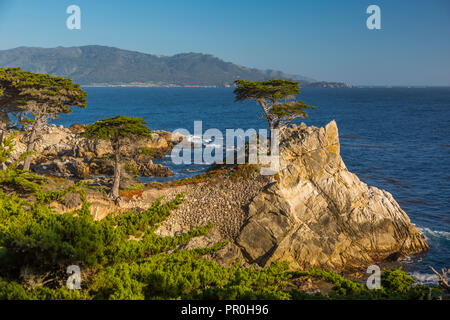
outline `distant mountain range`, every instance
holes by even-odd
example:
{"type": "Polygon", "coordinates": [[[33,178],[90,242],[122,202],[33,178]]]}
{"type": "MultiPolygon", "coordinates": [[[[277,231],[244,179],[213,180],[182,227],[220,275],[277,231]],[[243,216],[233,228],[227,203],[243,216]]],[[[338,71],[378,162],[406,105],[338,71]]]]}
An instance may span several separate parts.
{"type": "Polygon", "coordinates": [[[292,75],[274,70],[261,70],[237,65],[220,59],[211,55],[196,53],[183,53],[170,56],[153,55],[110,47],[94,45],[89,46],[48,48],[28,47],[21,47],[13,49],[0,51],[0,67],[20,67],[25,70],[39,73],[43,73],[71,78],[75,82],[83,85],[136,86],[231,86],[236,79],[244,79],[254,81],[272,78],[279,78],[297,80],[304,87],[348,87],[343,83],[316,82],[316,80],[297,75],[292,75]]]}

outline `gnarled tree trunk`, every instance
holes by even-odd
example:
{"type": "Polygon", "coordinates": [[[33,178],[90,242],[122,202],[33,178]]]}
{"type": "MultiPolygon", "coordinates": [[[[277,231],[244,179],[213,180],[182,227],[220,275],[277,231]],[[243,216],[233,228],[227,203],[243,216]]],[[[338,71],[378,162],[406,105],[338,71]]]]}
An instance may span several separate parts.
{"type": "Polygon", "coordinates": [[[6,130],[6,125],[4,125],[1,121],[0,123],[0,143],[2,143],[3,142],[6,130]]]}
{"type": "Polygon", "coordinates": [[[114,172],[114,180],[111,194],[112,194],[113,198],[116,199],[120,197],[119,192],[121,175],[120,160],[120,145],[118,141],[113,144],[113,148],[115,153],[114,172]]]}
{"type": "MultiPolygon", "coordinates": [[[[36,141],[38,128],[40,123],[40,119],[36,119],[32,127],[29,139],[28,139],[26,152],[34,152],[35,144],[36,141]]],[[[23,170],[27,171],[30,170],[31,161],[32,159],[32,155],[28,155],[25,160],[24,163],[23,170]]]]}
{"type": "Polygon", "coordinates": [[[9,120],[8,113],[2,111],[1,113],[0,111],[0,142],[2,142],[5,136],[5,134],[7,130],[7,125],[9,122],[9,120]]]}

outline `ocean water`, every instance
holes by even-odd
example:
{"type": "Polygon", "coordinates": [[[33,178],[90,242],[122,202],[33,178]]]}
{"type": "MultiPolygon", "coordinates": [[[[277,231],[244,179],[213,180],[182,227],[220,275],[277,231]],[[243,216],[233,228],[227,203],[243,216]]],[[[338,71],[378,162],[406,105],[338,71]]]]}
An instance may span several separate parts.
{"type": "MultiPolygon", "coordinates": [[[[298,98],[318,108],[309,112],[309,120],[302,120],[309,125],[322,126],[335,119],[339,128],[342,157],[348,168],[366,183],[386,190],[392,194],[426,238],[430,246],[429,252],[423,255],[410,257],[403,262],[403,267],[419,280],[426,282],[437,281],[427,266],[431,265],[437,268],[450,266],[450,88],[365,88],[339,89],[305,88],[298,98]]],[[[268,128],[258,106],[253,102],[235,103],[232,88],[113,88],[87,87],[88,107],[55,120],[56,124],[69,125],[76,123],[85,124],[95,122],[96,119],[119,115],[143,117],[152,129],[162,129],[170,131],[183,127],[193,133],[194,121],[203,120],[203,131],[212,128],[219,128],[225,135],[225,128],[261,129],[268,128]]],[[[178,178],[197,174],[205,170],[207,166],[174,166],[167,157],[159,162],[172,168],[178,178]]]]}

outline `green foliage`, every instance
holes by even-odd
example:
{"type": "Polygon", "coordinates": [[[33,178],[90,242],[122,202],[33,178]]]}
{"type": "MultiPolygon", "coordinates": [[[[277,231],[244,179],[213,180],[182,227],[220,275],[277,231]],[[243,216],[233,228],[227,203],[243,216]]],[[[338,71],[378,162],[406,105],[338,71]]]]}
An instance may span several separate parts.
{"type": "Polygon", "coordinates": [[[305,110],[306,109],[312,109],[315,107],[310,106],[305,103],[301,101],[291,101],[293,102],[279,103],[273,105],[271,112],[275,117],[277,119],[281,119],[280,121],[291,118],[293,116],[301,118],[309,118],[305,110]]]}
{"type": "MultiPolygon", "coordinates": [[[[22,126],[30,126],[31,128],[27,138],[27,151],[30,152],[34,151],[34,146],[39,137],[41,128],[48,118],[56,118],[62,113],[67,114],[72,112],[72,107],[77,106],[82,108],[86,108],[86,92],[79,87],[79,85],[73,83],[71,79],[24,71],[19,68],[0,68],[0,86],[4,92],[0,97],[0,113],[3,120],[1,125],[4,129],[5,123],[9,122],[8,114],[13,114],[19,121],[22,126]],[[31,115],[32,119],[25,119],[26,115],[31,115]]],[[[31,162],[31,155],[29,153],[24,159],[24,164],[23,169],[28,172],[31,162]]]]}
{"type": "MultiPolygon", "coordinates": [[[[151,137],[151,130],[144,124],[148,123],[141,118],[138,118],[122,116],[118,116],[110,118],[97,120],[99,121],[86,127],[82,135],[90,139],[95,139],[108,140],[110,142],[115,154],[114,169],[114,181],[111,194],[116,200],[120,195],[119,191],[120,181],[120,166],[121,148],[127,139],[137,140],[139,139],[151,137]]],[[[128,165],[128,169],[132,169],[132,166],[128,165]]]]}
{"type": "Polygon", "coordinates": [[[136,183],[134,184],[127,189],[129,190],[143,190],[145,188],[145,184],[141,183],[136,183]]]}
{"type": "Polygon", "coordinates": [[[77,192],[81,192],[83,198],[84,194],[84,188],[86,184],[86,182],[84,181],[80,181],[62,190],[50,191],[45,191],[41,189],[43,188],[37,188],[39,189],[35,191],[36,201],[37,203],[44,204],[48,204],[53,201],[61,202],[67,194],[77,192]]]}
{"type": "MultiPolygon", "coordinates": [[[[192,238],[205,235],[213,225],[209,225],[172,237],[161,237],[154,233],[159,223],[168,218],[170,214],[183,200],[183,194],[178,195],[173,201],[163,203],[160,198],[147,210],[140,212],[129,212],[117,215],[111,215],[101,221],[95,221],[89,211],[89,206],[86,202],[82,191],[83,207],[79,210],[62,214],[56,214],[41,201],[29,203],[14,195],[7,196],[0,191],[0,271],[4,278],[0,280],[0,298],[7,299],[142,299],[215,298],[220,299],[245,298],[288,299],[290,294],[279,290],[283,286],[288,286],[287,264],[276,264],[269,268],[261,270],[243,269],[237,265],[231,268],[223,268],[213,261],[201,257],[221,249],[227,243],[221,242],[211,247],[191,250],[184,250],[180,247],[187,244],[192,238]],[[57,276],[67,265],[76,264],[93,275],[87,279],[83,290],[72,292],[58,285],[57,276]],[[31,288],[18,276],[25,267],[38,275],[51,271],[55,278],[46,285],[38,285],[31,288]]],[[[68,190],[62,190],[54,199],[58,200],[68,190]]]]}
{"type": "MultiPolygon", "coordinates": [[[[370,290],[363,285],[332,272],[314,269],[308,272],[289,272],[287,263],[275,263],[266,269],[242,268],[239,263],[226,269],[205,256],[224,248],[226,242],[220,242],[210,247],[188,250],[183,248],[194,237],[206,235],[213,225],[208,225],[171,237],[158,236],[155,232],[159,224],[167,219],[172,211],[183,202],[183,194],[163,204],[161,197],[148,209],[140,212],[132,211],[120,214],[113,214],[100,221],[95,221],[90,211],[82,184],[51,192],[43,191],[42,184],[27,180],[31,177],[18,169],[14,165],[5,170],[11,172],[6,176],[20,178],[34,185],[30,190],[35,202],[23,199],[13,192],[6,194],[0,189],[0,299],[40,300],[139,299],[427,299],[431,291],[424,286],[415,284],[412,278],[401,270],[385,271],[382,276],[382,289],[370,290]],[[299,291],[293,284],[293,280],[301,276],[305,276],[324,280],[335,285],[328,297],[317,294],[312,295],[299,291]],[[80,210],[59,214],[47,206],[50,201],[61,201],[68,192],[79,192],[83,204],[80,210]],[[65,287],[66,267],[74,264],[81,267],[83,280],[81,290],[70,291],[65,287]]],[[[6,155],[13,149],[7,139],[0,146],[0,155],[6,155]]]]}
{"type": "Polygon", "coordinates": [[[234,92],[236,96],[236,101],[253,100],[257,101],[260,100],[269,100],[273,102],[278,100],[283,99],[288,96],[295,95],[300,93],[299,84],[295,81],[279,79],[272,79],[265,81],[255,81],[235,80],[236,88],[234,92]]]}
{"type": "Polygon", "coordinates": [[[16,196],[9,197],[0,192],[0,246],[4,247],[0,262],[0,271],[11,278],[26,266],[39,273],[51,270],[57,271],[70,264],[78,264],[84,269],[98,270],[90,280],[87,288],[75,293],[53,286],[40,286],[30,289],[25,289],[23,284],[3,279],[0,282],[0,298],[12,299],[142,299],[215,298],[219,299],[248,298],[289,299],[289,294],[279,291],[280,285],[287,285],[288,276],[284,272],[288,268],[287,264],[276,265],[264,270],[242,269],[237,265],[231,268],[224,268],[211,261],[200,257],[223,248],[226,243],[219,243],[212,247],[192,250],[181,250],[177,249],[194,237],[205,235],[212,226],[208,225],[174,237],[159,237],[154,232],[157,224],[167,219],[171,210],[175,209],[182,201],[182,194],[172,201],[162,204],[160,199],[147,210],[140,213],[129,212],[121,215],[111,216],[101,221],[94,221],[87,205],[72,213],[56,214],[46,207],[38,204],[27,210],[24,202],[16,196]],[[141,238],[130,239],[130,235],[141,238]]]}
{"type": "Polygon", "coordinates": [[[91,267],[124,261],[129,261],[173,249],[188,242],[193,237],[205,234],[210,227],[203,227],[175,237],[160,237],[154,234],[155,225],[168,217],[171,209],[175,208],[180,198],[162,205],[158,200],[150,209],[138,214],[129,212],[125,214],[95,222],[89,210],[89,205],[85,204],[80,210],[62,214],[56,214],[47,207],[38,203],[33,204],[30,210],[24,210],[25,203],[18,198],[10,197],[0,193],[0,203],[4,208],[0,215],[0,245],[5,249],[4,258],[9,261],[9,268],[19,269],[25,266],[45,270],[71,264],[75,264],[85,267],[91,267]],[[141,241],[129,240],[130,236],[141,236],[141,241]]]}
{"type": "Polygon", "coordinates": [[[239,179],[248,180],[252,177],[252,174],[259,172],[259,168],[255,165],[247,164],[243,164],[241,165],[236,165],[234,169],[231,173],[231,179],[234,181],[238,181],[239,179]]]}
{"type": "Polygon", "coordinates": [[[364,285],[345,278],[342,276],[336,273],[323,270],[316,269],[312,269],[309,273],[310,276],[321,279],[334,284],[335,285],[332,292],[332,296],[336,297],[343,296],[361,295],[364,292],[369,291],[364,285]]]}
{"type": "Polygon", "coordinates": [[[172,254],[159,254],[145,260],[140,263],[122,264],[102,270],[91,286],[96,298],[107,299],[222,299],[286,299],[290,297],[286,292],[280,291],[280,285],[288,282],[283,272],[287,269],[287,264],[274,264],[265,270],[243,269],[237,265],[230,268],[223,268],[213,261],[201,259],[195,251],[179,251],[172,254]]]}
{"type": "Polygon", "coordinates": [[[88,300],[92,298],[85,291],[79,290],[70,290],[65,287],[58,289],[54,289],[46,287],[38,287],[33,290],[28,290],[23,287],[23,285],[13,281],[7,281],[1,278],[0,279],[0,300],[88,300]]]}
{"type": "MultiPolygon", "coordinates": [[[[70,79],[25,71],[18,68],[0,68],[0,85],[3,89],[3,94],[0,98],[0,105],[4,108],[10,108],[1,111],[13,111],[14,108],[27,109],[29,105],[40,105],[48,108],[47,112],[52,114],[59,113],[71,113],[71,106],[86,107],[86,93],[78,85],[73,83],[70,79]]],[[[37,110],[32,111],[37,113],[37,110]]]]}
{"type": "Polygon", "coordinates": [[[89,138],[96,139],[115,141],[125,138],[131,138],[136,139],[151,136],[151,130],[145,126],[147,122],[140,118],[120,116],[110,118],[97,120],[99,121],[86,127],[83,135],[89,138]]]}
{"type": "Polygon", "coordinates": [[[155,150],[145,147],[140,147],[138,151],[139,151],[139,154],[147,156],[153,156],[155,154],[155,150]]]}
{"type": "MultiPolygon", "coordinates": [[[[2,263],[2,267],[13,272],[17,272],[25,266],[43,271],[48,269],[52,270],[72,261],[84,261],[89,264],[93,264],[97,262],[102,249],[100,244],[104,237],[92,223],[92,215],[86,210],[79,210],[75,221],[74,213],[56,214],[47,207],[39,204],[33,204],[30,210],[25,209],[22,202],[15,209],[1,215],[0,244],[7,251],[4,255],[7,264],[2,263]]],[[[8,202],[8,197],[0,193],[0,203],[8,202]]]]}
{"type": "MultiPolygon", "coordinates": [[[[72,112],[72,107],[75,106],[85,108],[87,100],[85,91],[80,88],[78,84],[74,84],[71,79],[24,71],[19,68],[0,68],[0,85],[3,94],[0,97],[0,110],[6,122],[9,122],[8,114],[12,114],[18,119],[18,123],[25,126],[39,127],[47,117],[56,118],[61,113],[67,114],[72,112]],[[26,115],[31,115],[34,119],[25,119],[26,115]]],[[[29,142],[34,144],[34,141],[29,142]]]]}
{"type": "Polygon", "coordinates": [[[333,299],[410,299],[419,300],[428,299],[433,294],[439,294],[439,289],[435,287],[427,287],[423,285],[416,284],[413,278],[408,275],[401,268],[394,270],[387,270],[382,273],[381,278],[381,289],[369,290],[364,284],[353,281],[333,272],[315,269],[312,269],[308,274],[313,277],[324,280],[335,285],[329,295],[333,299]]]}
{"type": "Polygon", "coordinates": [[[14,140],[16,136],[17,138],[17,132],[16,132],[5,138],[0,142],[0,164],[2,164],[6,162],[10,157],[14,147],[14,140]]]}
{"type": "MultiPolygon", "coordinates": [[[[201,257],[224,247],[224,242],[210,248],[191,250],[176,249],[194,237],[206,234],[209,226],[174,237],[159,237],[153,232],[157,224],[166,219],[170,213],[182,200],[181,196],[173,201],[163,205],[158,201],[149,209],[140,213],[129,212],[123,215],[111,216],[102,221],[94,221],[86,206],[76,212],[59,215],[42,206],[35,206],[30,210],[25,209],[22,201],[16,196],[9,198],[0,193],[0,244],[3,248],[0,258],[0,270],[3,275],[8,275],[11,280],[0,279],[0,298],[7,299],[323,299],[328,297],[318,295],[310,295],[295,290],[290,280],[299,275],[288,272],[288,263],[276,263],[265,269],[241,268],[238,264],[229,268],[222,267],[213,261],[201,257]],[[26,289],[15,275],[26,265],[39,273],[53,269],[55,272],[70,264],[78,264],[91,275],[85,282],[82,290],[74,292],[54,285],[26,289]]],[[[382,290],[368,290],[365,286],[334,273],[321,270],[312,270],[306,275],[322,279],[335,285],[328,298],[337,299],[426,299],[429,291],[423,286],[413,286],[412,280],[402,270],[386,271],[382,278],[382,290]]]]}
{"type": "Polygon", "coordinates": [[[299,83],[295,81],[279,79],[273,79],[264,81],[255,81],[235,80],[236,88],[234,91],[237,101],[253,100],[259,103],[263,110],[269,125],[270,129],[275,129],[286,126],[297,118],[308,118],[305,109],[311,109],[315,108],[295,99],[295,95],[300,93],[299,83]]]}
{"type": "Polygon", "coordinates": [[[53,201],[61,201],[63,197],[69,193],[74,192],[83,188],[85,183],[81,181],[63,190],[53,191],[44,191],[43,186],[47,179],[46,177],[39,176],[29,172],[18,169],[18,164],[30,154],[28,153],[22,154],[17,160],[12,162],[7,165],[6,163],[10,157],[14,147],[14,139],[18,133],[14,133],[0,141],[0,165],[5,165],[6,169],[0,171],[0,189],[16,191],[22,193],[28,193],[34,195],[34,201],[40,204],[47,204],[53,201]]]}
{"type": "MultiPolygon", "coordinates": [[[[125,164],[125,168],[136,176],[139,176],[139,171],[135,164],[135,162],[127,161],[125,164]]],[[[129,188],[131,190],[141,189],[140,186],[141,184],[138,183],[129,188]]]]}
{"type": "Polygon", "coordinates": [[[382,274],[381,283],[384,295],[392,299],[396,298],[399,299],[403,298],[414,299],[427,299],[430,293],[430,290],[436,294],[440,291],[436,288],[428,288],[425,286],[416,284],[413,278],[399,268],[394,270],[387,270],[382,274]]]}
{"type": "Polygon", "coordinates": [[[18,133],[12,133],[9,137],[5,137],[0,143],[0,165],[6,166],[5,169],[0,171],[0,185],[3,189],[8,188],[16,191],[37,193],[42,191],[41,186],[45,182],[46,178],[18,169],[19,163],[25,159],[30,153],[25,152],[15,161],[7,164],[8,159],[9,160],[14,147],[14,140],[18,133]]]}

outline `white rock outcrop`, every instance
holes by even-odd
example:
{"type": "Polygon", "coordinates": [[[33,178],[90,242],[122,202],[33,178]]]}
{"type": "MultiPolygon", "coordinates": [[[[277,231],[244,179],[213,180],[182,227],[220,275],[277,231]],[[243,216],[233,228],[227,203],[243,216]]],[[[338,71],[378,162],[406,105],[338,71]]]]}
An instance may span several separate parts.
{"type": "Polygon", "coordinates": [[[356,175],[348,171],[341,157],[337,124],[333,121],[323,128],[309,127],[305,125],[289,127],[281,133],[280,154],[280,169],[278,181],[268,186],[253,199],[249,206],[248,219],[242,228],[236,243],[249,262],[265,266],[274,261],[289,261],[292,268],[325,267],[335,269],[341,269],[365,266],[393,255],[398,256],[427,250],[428,246],[419,232],[412,224],[409,218],[389,193],[361,182],[356,175]]]}

